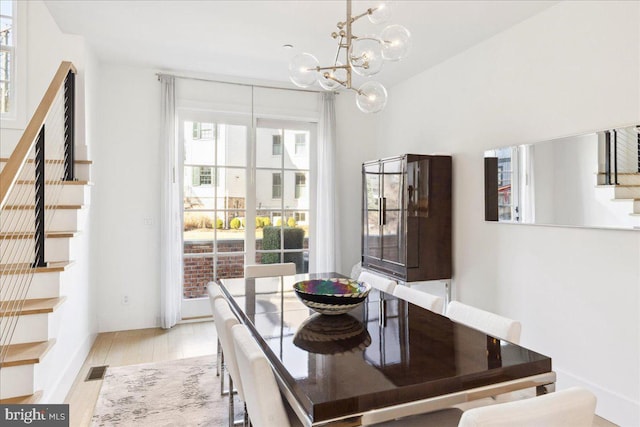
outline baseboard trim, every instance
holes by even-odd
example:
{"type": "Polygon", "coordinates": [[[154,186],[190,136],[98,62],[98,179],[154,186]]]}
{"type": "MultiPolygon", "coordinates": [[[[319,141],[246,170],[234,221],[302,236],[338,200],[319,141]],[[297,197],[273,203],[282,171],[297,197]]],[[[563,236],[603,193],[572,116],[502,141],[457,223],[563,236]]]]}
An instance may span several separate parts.
{"type": "Polygon", "coordinates": [[[577,376],[571,373],[556,367],[555,370],[557,374],[557,389],[560,390],[575,386],[587,388],[597,396],[597,401],[596,414],[601,417],[611,422],[623,427],[640,425],[640,402],[636,402],[611,390],[606,389],[583,378],[577,376]]]}
{"type": "Polygon", "coordinates": [[[41,402],[42,403],[63,403],[66,399],[67,395],[83,365],[88,355],[97,336],[97,333],[93,333],[88,335],[62,372],[55,384],[48,393],[46,390],[41,402]]]}

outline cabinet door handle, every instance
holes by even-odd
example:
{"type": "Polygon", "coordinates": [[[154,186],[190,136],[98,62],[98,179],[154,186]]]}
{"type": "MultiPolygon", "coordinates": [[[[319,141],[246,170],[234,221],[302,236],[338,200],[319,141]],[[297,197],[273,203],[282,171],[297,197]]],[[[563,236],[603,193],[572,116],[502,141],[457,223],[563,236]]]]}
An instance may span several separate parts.
{"type": "Polygon", "coordinates": [[[381,217],[381,225],[386,225],[386,198],[384,197],[382,198],[381,199],[381,208],[382,212],[381,217]]]}
{"type": "Polygon", "coordinates": [[[383,225],[383,220],[382,216],[383,216],[382,202],[382,198],[380,196],[378,199],[378,224],[379,226],[383,225]]]}

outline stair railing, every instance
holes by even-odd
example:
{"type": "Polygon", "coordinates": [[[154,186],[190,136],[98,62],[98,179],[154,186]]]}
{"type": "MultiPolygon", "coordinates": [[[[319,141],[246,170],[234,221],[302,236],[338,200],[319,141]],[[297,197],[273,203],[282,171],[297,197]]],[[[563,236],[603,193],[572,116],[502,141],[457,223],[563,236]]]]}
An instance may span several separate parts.
{"type": "Polygon", "coordinates": [[[610,185],[620,185],[619,180],[619,174],[640,173],[640,135],[637,127],[629,127],[604,131],[605,151],[605,184],[610,185]]]}
{"type": "Polygon", "coordinates": [[[0,173],[0,280],[0,367],[4,361],[28,294],[34,275],[38,268],[46,267],[45,241],[46,233],[54,217],[64,181],[74,180],[75,76],[77,72],[73,64],[65,60],[59,67],[41,101],[11,155],[0,173]]]}

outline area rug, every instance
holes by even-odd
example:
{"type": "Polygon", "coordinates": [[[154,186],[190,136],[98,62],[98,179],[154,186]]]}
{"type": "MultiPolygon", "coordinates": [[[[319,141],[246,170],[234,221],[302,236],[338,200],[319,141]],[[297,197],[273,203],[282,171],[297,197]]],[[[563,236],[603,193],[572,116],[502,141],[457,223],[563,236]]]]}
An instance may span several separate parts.
{"type": "Polygon", "coordinates": [[[174,426],[218,426],[222,427],[228,425],[227,416],[227,397],[220,396],[220,388],[219,377],[216,378],[215,355],[161,362],[109,368],[103,382],[92,420],[93,426],[151,426],[155,427],[174,426]]]}

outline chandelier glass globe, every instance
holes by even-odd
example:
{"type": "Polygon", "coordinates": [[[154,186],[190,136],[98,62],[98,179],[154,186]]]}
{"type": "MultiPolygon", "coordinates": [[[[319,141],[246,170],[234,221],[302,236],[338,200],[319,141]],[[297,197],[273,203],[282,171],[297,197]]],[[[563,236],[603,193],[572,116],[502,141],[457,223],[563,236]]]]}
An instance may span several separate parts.
{"type": "Polygon", "coordinates": [[[383,24],[387,22],[391,19],[392,13],[393,12],[392,7],[389,3],[381,3],[376,6],[374,11],[370,14],[368,16],[369,21],[374,24],[383,24]]]}
{"type": "MultiPolygon", "coordinates": [[[[331,70],[318,70],[318,82],[321,87],[326,90],[333,90],[337,89],[343,85],[338,81],[345,81],[347,78],[347,71],[343,68],[336,68],[331,70]]],[[[335,66],[338,67],[342,66],[342,62],[336,62],[335,66]]]]}
{"type": "Polygon", "coordinates": [[[370,81],[363,84],[358,90],[356,97],[356,104],[361,111],[365,113],[375,113],[381,111],[386,106],[387,98],[387,92],[385,87],[381,83],[374,81],[370,81]]]}
{"type": "Polygon", "coordinates": [[[380,71],[383,65],[384,61],[382,54],[382,45],[379,39],[372,36],[367,36],[353,40],[349,50],[349,58],[353,71],[359,75],[368,77],[376,74],[380,71]]]}
{"type": "Polygon", "coordinates": [[[407,56],[411,46],[411,37],[409,31],[404,26],[395,24],[397,25],[390,25],[383,29],[380,36],[382,47],[382,56],[385,60],[392,61],[399,61],[407,56]]]}
{"type": "Polygon", "coordinates": [[[291,81],[296,85],[300,87],[308,87],[312,85],[316,82],[318,77],[317,68],[319,65],[319,61],[312,55],[308,53],[304,53],[296,56],[292,59],[289,65],[289,76],[291,81]]]}

